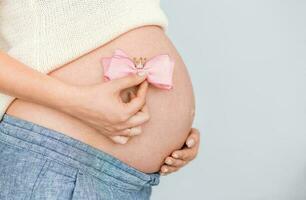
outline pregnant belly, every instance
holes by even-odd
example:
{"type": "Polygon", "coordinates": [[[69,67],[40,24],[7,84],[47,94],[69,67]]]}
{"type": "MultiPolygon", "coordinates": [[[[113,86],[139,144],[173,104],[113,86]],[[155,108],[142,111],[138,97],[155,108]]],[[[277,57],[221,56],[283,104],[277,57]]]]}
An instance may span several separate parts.
{"type": "Polygon", "coordinates": [[[149,58],[157,54],[166,53],[170,55],[175,61],[174,75],[173,78],[174,88],[169,91],[163,90],[150,86],[147,95],[147,103],[151,117],[149,121],[143,125],[143,132],[141,135],[134,137],[125,145],[115,144],[96,130],[75,118],[53,109],[18,99],[12,102],[6,113],[32,122],[60,132],[90,145],[114,156],[131,166],[141,171],[148,173],[158,171],[165,158],[174,150],[182,147],[191,127],[194,116],[194,97],[192,85],[185,65],[175,48],[171,42],[160,28],[155,26],[145,26],[130,31],[120,36],[114,40],[67,64],[49,73],[50,76],[68,83],[82,85],[94,84],[103,81],[103,70],[100,63],[101,56],[110,56],[116,48],[120,48],[126,51],[129,55],[137,57],[143,56],[149,58]]]}

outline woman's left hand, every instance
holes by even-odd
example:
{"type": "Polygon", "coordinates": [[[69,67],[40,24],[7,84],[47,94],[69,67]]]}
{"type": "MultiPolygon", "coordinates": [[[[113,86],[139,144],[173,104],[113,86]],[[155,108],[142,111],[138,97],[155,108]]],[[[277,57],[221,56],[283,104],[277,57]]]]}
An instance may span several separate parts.
{"type": "Polygon", "coordinates": [[[183,148],[179,150],[174,151],[172,154],[165,159],[165,163],[162,166],[160,170],[160,174],[163,175],[167,175],[178,170],[194,159],[197,156],[200,142],[200,135],[198,130],[194,128],[192,128],[183,148]]]}

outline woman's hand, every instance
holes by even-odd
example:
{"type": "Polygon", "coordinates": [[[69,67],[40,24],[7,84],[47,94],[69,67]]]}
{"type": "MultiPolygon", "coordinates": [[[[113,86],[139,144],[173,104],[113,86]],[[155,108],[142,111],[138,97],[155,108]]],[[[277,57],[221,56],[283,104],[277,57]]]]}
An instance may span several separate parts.
{"type": "Polygon", "coordinates": [[[117,143],[126,143],[127,141],[126,136],[133,136],[141,134],[141,129],[140,125],[149,120],[149,115],[145,106],[146,98],[146,94],[148,87],[148,83],[146,80],[146,75],[143,76],[135,74],[126,77],[105,82],[93,85],[79,86],[74,86],[74,98],[65,105],[61,110],[79,119],[98,130],[98,131],[107,136],[117,143]],[[136,96],[128,102],[123,101],[120,95],[122,90],[139,85],[136,96]]]}
{"type": "MultiPolygon", "coordinates": [[[[109,137],[116,143],[124,144],[128,142],[131,138],[133,136],[139,135],[142,131],[141,125],[137,127],[135,127],[131,128],[131,132],[135,132],[134,134],[127,136],[125,136],[119,135],[109,137]]],[[[137,90],[136,87],[132,87],[134,88],[128,88],[126,91],[122,92],[122,93],[121,97],[124,102],[129,102],[133,99],[137,98],[136,93],[137,90]]],[[[147,105],[145,104],[142,108],[136,115],[144,115],[148,117],[149,119],[149,113],[147,105]]],[[[146,80],[145,82],[147,82],[146,80]]]]}
{"type": "Polygon", "coordinates": [[[165,159],[165,164],[161,167],[160,174],[163,175],[167,175],[178,170],[194,159],[197,156],[200,142],[200,135],[198,130],[194,128],[192,128],[184,146],[182,149],[174,151],[172,154],[165,159]]]}
{"type": "Polygon", "coordinates": [[[127,140],[120,140],[120,135],[129,136],[137,135],[141,133],[140,125],[149,120],[148,112],[144,108],[148,85],[145,74],[137,74],[114,80],[93,85],[81,86],[68,84],[45,74],[39,72],[13,58],[7,54],[0,51],[0,92],[10,96],[22,99],[26,101],[47,106],[54,109],[59,110],[79,119],[100,131],[104,135],[112,137],[116,135],[115,141],[123,144],[127,140]],[[123,89],[139,85],[136,97],[128,102],[123,102],[119,94],[123,89]]]}

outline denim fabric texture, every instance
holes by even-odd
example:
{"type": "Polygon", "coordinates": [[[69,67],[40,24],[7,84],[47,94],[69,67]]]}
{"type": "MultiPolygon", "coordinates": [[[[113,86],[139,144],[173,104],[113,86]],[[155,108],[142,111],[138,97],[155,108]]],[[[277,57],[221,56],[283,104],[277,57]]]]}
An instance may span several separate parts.
{"type": "Polygon", "coordinates": [[[131,167],[112,156],[102,151],[64,134],[13,116],[5,114],[0,122],[0,200],[66,200],[70,199],[77,200],[146,200],[150,199],[152,187],[159,184],[160,175],[156,173],[147,174],[139,171],[131,167]]]}

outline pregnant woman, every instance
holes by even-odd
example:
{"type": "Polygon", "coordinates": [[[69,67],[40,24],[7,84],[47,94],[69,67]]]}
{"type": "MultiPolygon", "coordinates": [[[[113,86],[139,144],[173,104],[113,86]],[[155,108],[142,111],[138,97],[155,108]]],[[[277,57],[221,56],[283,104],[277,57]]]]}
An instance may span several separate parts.
{"type": "Polygon", "coordinates": [[[32,199],[63,200],[70,199],[81,200],[116,199],[120,200],[141,199],[150,199],[151,186],[159,184],[159,172],[166,174],[176,171],[196,156],[199,144],[199,132],[195,129],[191,128],[195,113],[195,105],[192,85],[186,67],[175,48],[163,31],[167,25],[167,20],[157,0],[130,0],[82,1],[78,0],[58,1],[5,0],[0,2],[0,46],[2,50],[0,57],[0,110],[1,117],[0,126],[0,199],[32,199]],[[106,81],[101,59],[112,55],[116,49],[122,49],[131,57],[145,57],[149,59],[157,55],[166,54],[174,61],[173,86],[170,90],[159,89],[147,81],[148,74],[143,73],[135,74],[112,80],[106,81]]]}

